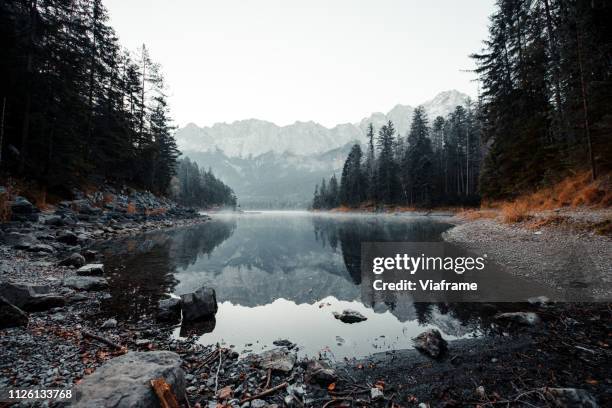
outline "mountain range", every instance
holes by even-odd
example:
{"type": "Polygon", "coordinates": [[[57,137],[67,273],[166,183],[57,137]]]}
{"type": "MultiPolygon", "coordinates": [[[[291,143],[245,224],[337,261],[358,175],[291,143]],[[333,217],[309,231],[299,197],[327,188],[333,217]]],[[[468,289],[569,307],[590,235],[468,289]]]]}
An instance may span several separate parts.
{"type": "MultiPolygon", "coordinates": [[[[178,130],[175,135],[180,151],[203,167],[211,168],[218,177],[234,189],[242,206],[249,208],[306,208],[311,200],[315,185],[335,172],[339,173],[351,145],[355,143],[365,143],[368,124],[372,123],[376,131],[390,119],[401,137],[406,136],[411,124],[414,107],[398,104],[387,113],[376,112],[355,123],[339,124],[331,129],[314,122],[299,122],[286,126],[278,126],[273,123],[256,119],[241,120],[230,123],[218,123],[208,127],[199,127],[192,123],[178,130]]],[[[459,105],[464,106],[470,101],[467,95],[455,90],[443,92],[420,105],[424,107],[431,122],[438,116],[445,117],[459,105]]]]}

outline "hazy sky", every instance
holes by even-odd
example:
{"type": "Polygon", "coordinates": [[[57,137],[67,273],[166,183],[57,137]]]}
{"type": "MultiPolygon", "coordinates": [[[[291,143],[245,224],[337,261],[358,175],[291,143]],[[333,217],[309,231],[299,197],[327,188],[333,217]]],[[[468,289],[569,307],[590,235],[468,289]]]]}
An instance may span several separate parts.
{"type": "Polygon", "coordinates": [[[462,71],[475,67],[467,55],[480,49],[487,32],[488,16],[493,10],[492,0],[177,0],[105,0],[111,19],[123,45],[133,50],[146,43],[154,60],[162,64],[169,88],[171,109],[178,125],[194,122],[201,125],[252,118],[270,120],[280,125],[311,120],[330,126],[340,123],[357,121],[375,111],[388,111],[397,103],[414,105],[431,98],[440,91],[455,89],[476,96],[474,74],[462,71]]]}

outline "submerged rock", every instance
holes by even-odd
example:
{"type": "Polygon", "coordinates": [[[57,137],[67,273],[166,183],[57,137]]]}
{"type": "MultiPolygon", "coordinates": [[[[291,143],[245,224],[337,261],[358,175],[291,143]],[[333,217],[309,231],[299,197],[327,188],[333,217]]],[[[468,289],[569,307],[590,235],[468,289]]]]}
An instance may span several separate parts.
{"type": "Polygon", "coordinates": [[[297,345],[286,339],[281,339],[273,341],[273,345],[277,346],[278,347],[285,347],[291,350],[292,349],[297,345]]]}
{"type": "Polygon", "coordinates": [[[108,287],[108,281],[104,278],[100,277],[84,276],[72,276],[64,279],[63,284],[69,287],[80,290],[99,290],[104,289],[108,287]]]}
{"type": "Polygon", "coordinates": [[[440,332],[435,329],[430,329],[420,334],[413,339],[416,349],[421,352],[435,359],[440,357],[446,352],[447,348],[447,343],[441,336],[440,332]]]}
{"type": "Polygon", "coordinates": [[[181,366],[181,359],[178,354],[166,351],[154,351],[152,352],[130,352],[125,355],[113,359],[97,369],[95,373],[84,378],[83,382],[76,388],[76,401],[72,407],[141,408],[155,407],[159,406],[159,401],[151,386],[150,381],[161,377],[170,385],[173,392],[179,402],[183,400],[185,395],[185,375],[181,366]]]}
{"type": "Polygon", "coordinates": [[[351,324],[367,320],[365,316],[359,312],[354,310],[346,309],[341,313],[333,312],[334,317],[342,322],[351,324]]]}
{"type": "Polygon", "coordinates": [[[0,329],[11,327],[27,326],[29,319],[27,314],[22,310],[16,306],[12,304],[6,299],[0,295],[0,329]]]}
{"type": "Polygon", "coordinates": [[[216,298],[216,294],[214,289],[206,287],[202,287],[195,292],[181,295],[181,304],[184,320],[194,320],[211,317],[215,315],[218,309],[216,298]]]}

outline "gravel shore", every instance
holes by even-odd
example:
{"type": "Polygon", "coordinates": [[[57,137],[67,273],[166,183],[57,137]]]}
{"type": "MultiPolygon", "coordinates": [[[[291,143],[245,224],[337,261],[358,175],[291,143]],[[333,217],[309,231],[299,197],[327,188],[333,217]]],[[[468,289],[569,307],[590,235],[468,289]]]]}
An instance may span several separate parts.
{"type": "MultiPolygon", "coordinates": [[[[555,288],[581,294],[583,301],[612,301],[612,238],[572,227],[587,222],[594,223],[612,219],[612,211],[578,211],[567,210],[553,214],[572,220],[568,227],[551,225],[533,229],[533,223],[505,224],[496,219],[465,220],[455,217],[456,226],[443,234],[445,241],[457,244],[469,250],[487,254],[490,259],[503,266],[509,273],[550,285],[555,288]]],[[[551,217],[550,213],[542,213],[535,216],[540,218],[551,217]]]]}

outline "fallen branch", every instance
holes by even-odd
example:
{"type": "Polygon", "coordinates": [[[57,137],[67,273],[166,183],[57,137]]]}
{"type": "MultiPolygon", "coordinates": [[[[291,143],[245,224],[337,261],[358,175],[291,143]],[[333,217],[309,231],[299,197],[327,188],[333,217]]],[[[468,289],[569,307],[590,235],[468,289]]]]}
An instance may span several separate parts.
{"type": "Polygon", "coordinates": [[[110,340],[90,332],[82,330],[81,333],[84,339],[85,338],[90,338],[98,341],[118,350],[122,349],[121,345],[110,340]]]}
{"type": "Polygon", "coordinates": [[[336,398],[329,401],[325,403],[322,407],[322,408],[326,408],[337,402],[348,401],[354,401],[354,399],[352,398],[346,398],[342,397],[344,398],[336,398]]]}
{"type": "Polygon", "coordinates": [[[248,397],[245,398],[240,401],[240,404],[266,396],[275,393],[275,392],[285,388],[290,384],[286,382],[283,383],[278,385],[274,387],[268,389],[256,395],[248,397]]]}

